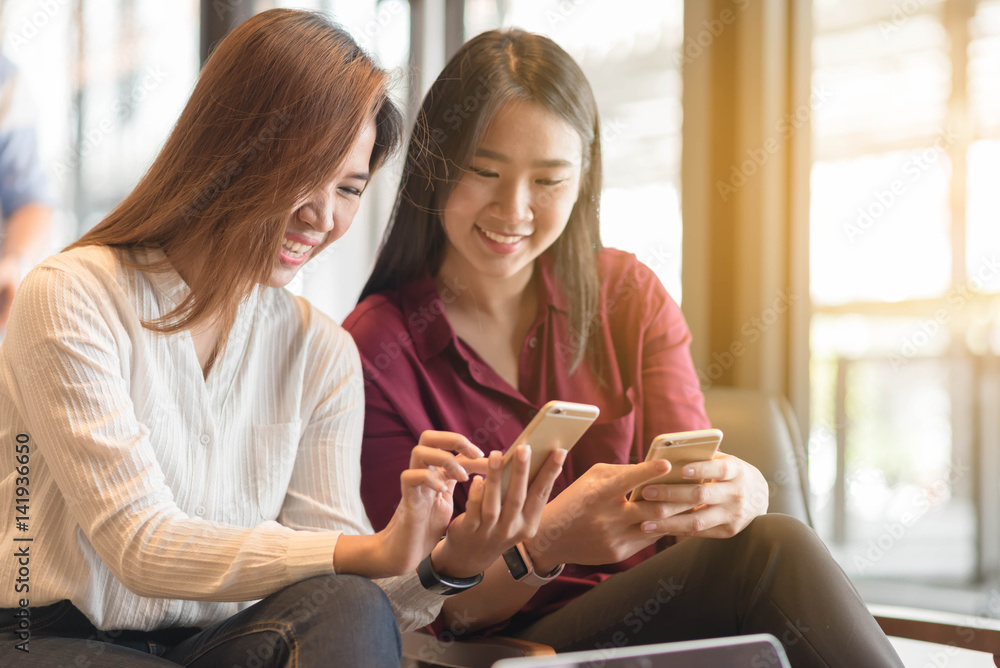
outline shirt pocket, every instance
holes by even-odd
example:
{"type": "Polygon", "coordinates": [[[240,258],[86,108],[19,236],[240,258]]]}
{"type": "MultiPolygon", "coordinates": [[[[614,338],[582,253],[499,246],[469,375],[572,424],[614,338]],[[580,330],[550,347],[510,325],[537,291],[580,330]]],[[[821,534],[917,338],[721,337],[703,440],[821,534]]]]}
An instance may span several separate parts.
{"type": "Polygon", "coordinates": [[[254,425],[253,430],[253,449],[250,456],[251,488],[251,502],[256,503],[259,517],[264,520],[275,520],[279,515],[289,484],[298,451],[298,445],[301,433],[301,421],[266,425],[254,425]]]}

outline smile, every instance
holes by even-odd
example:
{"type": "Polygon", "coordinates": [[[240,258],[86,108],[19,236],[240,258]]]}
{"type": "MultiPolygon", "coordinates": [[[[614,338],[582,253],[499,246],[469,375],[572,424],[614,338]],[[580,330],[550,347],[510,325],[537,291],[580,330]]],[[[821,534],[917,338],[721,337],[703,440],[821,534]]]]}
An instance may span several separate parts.
{"type": "Polygon", "coordinates": [[[305,243],[290,238],[286,236],[283,241],[280,254],[281,259],[288,264],[300,264],[305,261],[306,257],[310,252],[319,243],[305,243]]]}
{"type": "Polygon", "coordinates": [[[497,243],[504,244],[513,244],[523,239],[527,235],[519,235],[509,236],[496,233],[477,226],[481,233],[487,238],[497,243]]]}

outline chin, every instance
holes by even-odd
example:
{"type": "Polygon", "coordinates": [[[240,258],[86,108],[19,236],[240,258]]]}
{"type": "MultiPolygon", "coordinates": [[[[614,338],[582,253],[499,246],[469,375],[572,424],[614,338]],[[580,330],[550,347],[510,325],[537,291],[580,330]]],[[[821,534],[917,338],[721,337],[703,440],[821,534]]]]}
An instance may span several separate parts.
{"type": "Polygon", "coordinates": [[[286,287],[296,276],[297,272],[289,273],[282,271],[275,271],[266,283],[267,287],[278,288],[286,287]]]}

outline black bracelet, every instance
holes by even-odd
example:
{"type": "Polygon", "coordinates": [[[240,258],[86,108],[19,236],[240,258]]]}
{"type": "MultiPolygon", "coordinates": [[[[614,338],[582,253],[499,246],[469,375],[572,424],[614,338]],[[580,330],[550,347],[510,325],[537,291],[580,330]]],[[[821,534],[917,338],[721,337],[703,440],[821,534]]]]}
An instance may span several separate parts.
{"type": "Polygon", "coordinates": [[[448,595],[459,593],[468,589],[480,583],[485,575],[481,572],[472,577],[460,578],[442,576],[433,569],[430,554],[421,561],[416,570],[421,584],[427,590],[437,594],[448,595]]]}

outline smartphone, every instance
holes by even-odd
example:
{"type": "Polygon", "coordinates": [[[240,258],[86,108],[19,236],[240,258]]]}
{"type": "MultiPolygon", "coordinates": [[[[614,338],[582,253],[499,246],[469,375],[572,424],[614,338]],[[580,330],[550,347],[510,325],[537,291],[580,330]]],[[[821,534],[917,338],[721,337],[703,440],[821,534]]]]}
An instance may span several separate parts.
{"type": "Polygon", "coordinates": [[[630,501],[642,500],[642,491],[647,485],[683,483],[691,484],[703,482],[703,480],[686,479],[681,477],[681,471],[684,465],[695,462],[705,461],[713,459],[720,446],[723,436],[722,432],[719,428],[693,431],[662,434],[654,438],[647,454],[646,461],[665,459],[671,462],[671,470],[666,474],[646,482],[633,490],[630,497],[630,501]]]}
{"type": "Polygon", "coordinates": [[[531,457],[529,469],[529,484],[534,478],[551,452],[560,448],[570,450],[600,414],[597,406],[560,401],[550,401],[542,407],[509,448],[503,457],[502,494],[505,498],[513,468],[515,451],[518,445],[527,444],[531,446],[531,457]]]}

